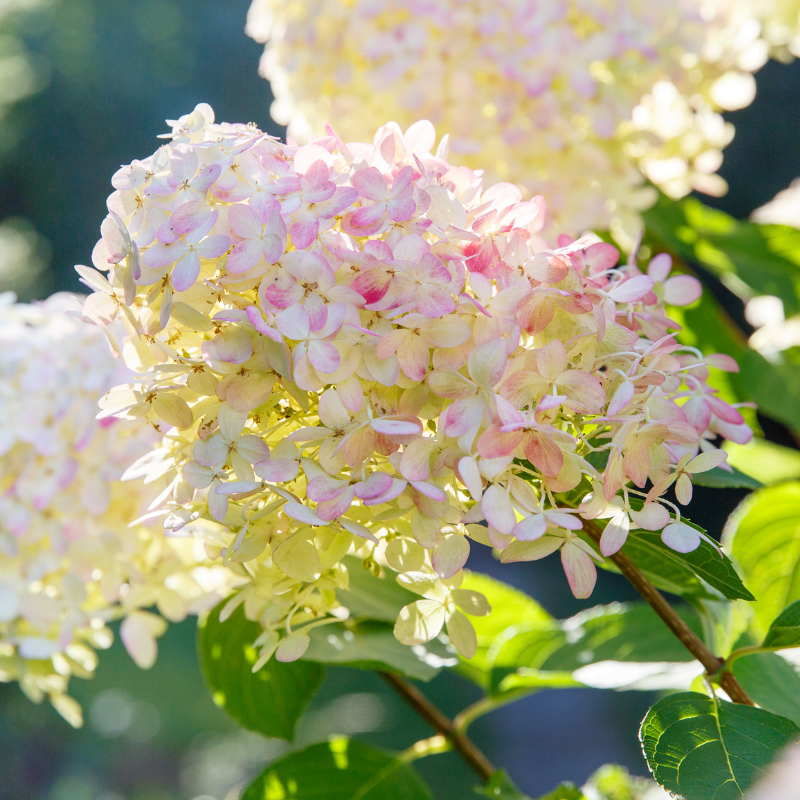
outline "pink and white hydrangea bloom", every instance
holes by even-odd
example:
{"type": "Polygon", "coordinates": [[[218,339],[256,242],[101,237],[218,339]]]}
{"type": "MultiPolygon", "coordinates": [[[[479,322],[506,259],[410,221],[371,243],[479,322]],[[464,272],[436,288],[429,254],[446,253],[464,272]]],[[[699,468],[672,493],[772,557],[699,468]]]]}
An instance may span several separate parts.
{"type": "MultiPolygon", "coordinates": [[[[553,231],[613,230],[621,243],[631,244],[641,225],[639,214],[656,200],[650,182],[676,198],[694,189],[718,195],[727,189],[717,171],[735,130],[719,113],[749,105],[756,93],[753,75],[772,54],[800,53],[798,0],[685,0],[661,5],[633,0],[550,2],[522,0],[253,0],[247,17],[247,34],[266,45],[259,72],[272,83],[274,117],[298,142],[307,142],[329,119],[346,140],[366,141],[387,119],[394,120],[399,139],[383,156],[385,163],[433,150],[430,130],[411,124],[423,116],[450,133],[452,163],[483,170],[487,184],[509,179],[548,199],[553,231]]],[[[367,172],[354,183],[365,201],[351,219],[368,226],[401,219],[410,207],[389,177],[367,172]]]]}
{"type": "MultiPolygon", "coordinates": [[[[255,261],[233,258],[241,244],[232,237],[228,252],[204,258],[195,283],[167,297],[171,272],[125,294],[133,253],[107,266],[113,298],[124,306],[128,337],[121,349],[138,376],[101,400],[102,415],[148,419],[167,435],[136,471],[174,481],[158,504],[165,528],[176,532],[198,517],[214,527],[214,548],[242,564],[249,582],[233,603],[246,599],[246,613],[266,625],[260,659],[300,657],[310,629],[340,615],[332,588],[347,586],[346,554],[394,568],[421,599],[402,611],[395,632],[410,645],[436,636],[445,624],[453,644],[468,658],[476,651],[474,633],[464,614],[486,613],[488,607],[458,588],[473,541],[503,550],[503,561],[531,560],[558,551],[570,585],[579,598],[592,593],[596,561],[620,549],[639,530],[664,530],[664,542],[682,551],[695,543],[661,489],[674,482],[681,500],[688,500],[692,472],[724,465],[714,421],[735,425],[741,416],[706,384],[710,367],[734,370],[731,360],[681,347],[665,308],[665,296],[678,305],[697,298],[695,279],[668,275],[671,265],[659,256],[646,268],[618,264],[619,252],[590,235],[548,250],[540,238],[545,200],[523,201],[517,188],[503,184],[484,191],[478,173],[450,165],[428,122],[402,136],[393,125],[379,129],[372,144],[343,143],[333,130],[307,145],[284,144],[251,126],[215,123],[211,109],[203,105],[176,122],[166,147],[142,162],[151,173],[137,189],[149,198],[150,185],[168,182],[172,152],[197,153],[198,164],[224,166],[202,200],[214,214],[196,212],[208,240],[232,229],[253,234],[255,261]],[[227,169],[242,161],[261,163],[257,181],[233,191],[227,169]],[[310,237],[308,213],[316,198],[345,198],[310,237]],[[599,554],[580,534],[584,519],[611,519],[599,554]],[[275,236],[266,255],[258,225],[268,225],[275,236]]],[[[120,218],[140,229],[169,228],[176,198],[163,192],[150,205],[120,218]]],[[[137,242],[137,255],[146,263],[153,240],[137,242]]],[[[108,205],[121,207],[115,192],[108,205]]]]}
{"type": "MultiPolygon", "coordinates": [[[[120,381],[134,377],[119,358],[114,358],[102,331],[67,314],[80,314],[82,298],[60,293],[39,304],[16,304],[12,295],[0,295],[0,497],[0,680],[16,680],[27,695],[38,702],[47,697],[70,723],[81,724],[81,707],[65,693],[71,672],[87,677],[97,665],[96,649],[110,646],[113,636],[106,623],[122,618],[121,637],[134,660],[143,668],[152,665],[167,620],[178,621],[210,604],[228,585],[227,570],[211,564],[199,544],[191,538],[167,539],[158,525],[131,524],[158,496],[158,484],[121,483],[122,472],[136,459],[151,452],[160,439],[150,426],[109,418],[97,421],[97,398],[120,381]],[[163,617],[144,610],[155,605],[163,617]]],[[[111,295],[108,282],[92,270],[94,294],[85,304],[92,313],[111,295]]],[[[137,252],[125,235],[119,237],[128,243],[118,262],[135,260],[137,252]]],[[[112,217],[103,234],[116,236],[122,223],[112,217]]],[[[120,332],[122,326],[112,325],[106,332],[120,332]]]]}

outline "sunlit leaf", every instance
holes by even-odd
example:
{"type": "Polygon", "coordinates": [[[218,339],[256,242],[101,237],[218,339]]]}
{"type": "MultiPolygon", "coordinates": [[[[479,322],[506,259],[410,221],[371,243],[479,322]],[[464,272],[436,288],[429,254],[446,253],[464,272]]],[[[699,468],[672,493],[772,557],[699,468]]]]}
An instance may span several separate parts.
{"type": "Polygon", "coordinates": [[[731,517],[724,535],[730,553],[737,561],[749,586],[758,600],[754,608],[756,617],[765,632],[780,613],[791,603],[800,599],[800,481],[760,490],[749,496],[731,517]]]}
{"type": "Polygon", "coordinates": [[[262,631],[261,626],[246,619],[241,605],[223,622],[219,622],[219,613],[227,601],[223,601],[211,611],[206,619],[200,621],[198,628],[198,641],[200,660],[215,703],[226,710],[235,720],[245,727],[268,736],[292,740],[298,720],[322,682],[324,668],[321,664],[305,661],[282,663],[272,659],[256,673],[251,672],[258,655],[251,645],[262,631]]]}
{"type": "Polygon", "coordinates": [[[776,653],[758,653],[738,658],[733,664],[732,671],[750,698],[760,706],[767,710],[792,720],[795,724],[800,725],[800,677],[793,666],[776,653]]]}
{"type": "Polygon", "coordinates": [[[641,726],[640,737],[646,759],[657,782],[666,790],[691,800],[739,800],[751,785],[763,775],[764,769],[787,744],[800,736],[800,730],[792,721],[762,709],[725,702],[692,692],[685,692],[669,696],[655,704],[647,714],[641,726]]]}
{"type": "Polygon", "coordinates": [[[348,569],[349,581],[349,589],[336,589],[337,598],[350,612],[351,616],[362,619],[379,620],[394,623],[401,608],[417,600],[418,596],[396,583],[396,572],[384,567],[384,577],[376,577],[368,570],[364,569],[360,560],[352,557],[348,557],[343,560],[348,569]]]}
{"type": "Polygon", "coordinates": [[[292,753],[271,764],[244,792],[241,800],[279,800],[292,798],[292,800],[431,800],[430,790],[412,768],[392,754],[344,737],[336,737],[327,742],[312,745],[300,751],[292,753]]]}

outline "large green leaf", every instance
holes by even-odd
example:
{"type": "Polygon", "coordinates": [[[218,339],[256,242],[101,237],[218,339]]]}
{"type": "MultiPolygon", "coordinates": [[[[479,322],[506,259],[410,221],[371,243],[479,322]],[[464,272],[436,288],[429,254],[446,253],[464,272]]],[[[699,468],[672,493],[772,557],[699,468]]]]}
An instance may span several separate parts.
{"type": "Polygon", "coordinates": [[[757,619],[765,632],[786,606],[800,598],[800,481],[760,490],[749,496],[731,517],[724,538],[733,557],[738,561],[748,585],[758,600],[754,608],[757,619]]]}
{"type": "Polygon", "coordinates": [[[800,601],[795,601],[784,610],[772,623],[763,643],[764,647],[775,649],[791,648],[800,646],[800,601]]]}
{"type": "Polygon", "coordinates": [[[325,743],[315,744],[286,756],[268,767],[244,792],[241,800],[369,800],[431,800],[430,790],[412,768],[392,754],[344,737],[336,737],[325,743]]]}
{"type": "Polygon", "coordinates": [[[492,609],[491,614],[481,617],[474,617],[470,619],[476,631],[478,643],[478,650],[473,658],[465,662],[470,667],[485,672],[493,666],[493,659],[490,655],[490,650],[497,648],[499,641],[514,635],[520,628],[533,631],[555,631],[557,627],[556,620],[535,601],[524,593],[502,582],[483,574],[466,571],[462,588],[480,592],[486,597],[492,609]]]}
{"type": "Polygon", "coordinates": [[[336,589],[336,595],[340,603],[350,611],[351,616],[362,619],[371,619],[394,623],[401,608],[419,599],[416,595],[398,584],[396,580],[397,573],[387,568],[383,569],[384,577],[376,577],[368,570],[364,569],[360,560],[353,557],[347,557],[343,560],[347,567],[349,579],[349,586],[348,590],[336,589]]]}
{"type": "Polygon", "coordinates": [[[738,658],[733,662],[732,671],[750,698],[760,706],[767,710],[790,719],[796,724],[800,725],[800,678],[792,665],[779,655],[774,653],[757,653],[738,658]]]}
{"type": "MultiPolygon", "coordinates": [[[[562,622],[561,626],[567,635],[563,644],[546,658],[541,669],[570,671],[602,661],[629,662],[689,662],[693,658],[671,631],[667,628],[649,605],[641,601],[628,604],[615,603],[605,606],[597,606],[562,622]]],[[[701,635],[701,624],[695,611],[690,606],[682,606],[675,609],[695,633],[701,635]]]]}
{"type": "Polygon", "coordinates": [[[760,438],[755,438],[746,445],[738,445],[732,442],[726,442],[724,448],[728,453],[728,463],[735,467],[745,470],[764,485],[772,485],[791,480],[800,478],[800,451],[795,449],[778,445],[760,438]]]}
{"type": "Polygon", "coordinates": [[[200,660],[215,703],[223,708],[238,722],[245,727],[271,737],[277,737],[289,740],[293,738],[296,724],[323,679],[324,667],[320,664],[304,661],[280,663],[273,658],[256,673],[251,672],[258,655],[251,645],[262,631],[259,625],[246,619],[240,605],[225,622],[219,622],[219,614],[226,600],[211,611],[205,620],[201,620],[198,627],[198,641],[200,660]]]}
{"type": "Polygon", "coordinates": [[[391,624],[374,621],[364,621],[353,625],[338,623],[317,628],[310,632],[311,643],[303,658],[305,660],[369,670],[383,670],[400,674],[416,680],[429,681],[439,673],[442,667],[457,665],[457,659],[448,652],[444,645],[435,640],[425,645],[419,645],[412,648],[396,641],[391,624]]]}
{"type": "Polygon", "coordinates": [[[687,260],[697,263],[714,274],[733,291],[745,299],[752,293],[776,295],[782,299],[788,316],[800,312],[798,300],[800,284],[800,231],[790,227],[778,225],[764,225],[736,220],[723,212],[709,208],[693,198],[678,202],[671,201],[662,195],[656,205],[644,215],[648,233],[660,239],[667,247],[687,260]]]}
{"type": "Polygon", "coordinates": [[[629,537],[622,550],[658,585],[668,591],[687,596],[708,594],[704,590],[698,591],[698,582],[688,579],[687,570],[695,577],[701,579],[729,599],[755,600],[753,596],[744,585],[730,559],[704,539],[697,549],[689,553],[679,553],[664,545],[659,532],[637,531],[629,537]]]}
{"type": "Polygon", "coordinates": [[[672,695],[655,704],[646,715],[641,727],[640,736],[645,756],[656,780],[663,788],[688,800],[738,800],[750,786],[763,775],[764,770],[786,745],[800,736],[800,730],[792,721],[762,709],[720,701],[695,692],[685,692],[672,695]]]}
{"type": "MultiPolygon", "coordinates": [[[[505,641],[495,654],[492,685],[495,694],[525,688],[564,688],[586,685],[598,688],[631,689],[686,688],[698,672],[690,664],[692,657],[647,604],[640,602],[629,604],[614,603],[607,606],[597,606],[559,623],[559,633],[546,638],[541,631],[521,631],[505,641]]],[[[690,606],[682,606],[676,610],[695,632],[701,634],[701,625],[696,612],[690,606]]]]}

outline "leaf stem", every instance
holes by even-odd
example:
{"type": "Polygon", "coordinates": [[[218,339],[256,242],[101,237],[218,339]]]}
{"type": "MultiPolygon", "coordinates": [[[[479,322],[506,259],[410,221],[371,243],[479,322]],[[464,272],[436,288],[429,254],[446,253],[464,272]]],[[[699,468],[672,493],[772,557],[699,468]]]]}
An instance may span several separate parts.
{"type": "Polygon", "coordinates": [[[471,723],[480,717],[492,711],[531,694],[538,690],[538,688],[531,688],[527,688],[508,691],[498,696],[487,696],[464,709],[454,718],[453,723],[455,729],[464,734],[471,723]]]}
{"type": "MultiPolygon", "coordinates": [[[[397,675],[386,672],[377,673],[427,722],[450,742],[453,748],[481,778],[484,782],[488,782],[497,769],[477,746],[465,735],[456,729],[452,720],[426,698],[424,694],[415,686],[397,675]]],[[[431,752],[443,752],[438,749],[431,752]]]]}
{"type": "MultiPolygon", "coordinates": [[[[680,617],[663,596],[645,576],[627,555],[620,551],[609,558],[661,618],[667,626],[692,655],[697,659],[711,676],[720,675],[720,684],[733,702],[752,706],[754,704],[732,673],[723,670],[725,662],[714,654],[680,617]]],[[[602,533],[598,525],[590,520],[583,520],[584,529],[595,542],[599,543],[602,533]]]]}

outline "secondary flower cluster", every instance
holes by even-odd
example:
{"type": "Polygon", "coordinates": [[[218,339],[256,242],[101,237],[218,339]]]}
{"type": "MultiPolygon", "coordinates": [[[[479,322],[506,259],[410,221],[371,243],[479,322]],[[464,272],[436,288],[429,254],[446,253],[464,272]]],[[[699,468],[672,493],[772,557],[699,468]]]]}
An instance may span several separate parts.
{"type": "Polygon", "coordinates": [[[303,147],[282,143],[249,125],[216,124],[208,105],[174,122],[168,145],[117,172],[93,263],[109,274],[89,278],[97,291],[85,304],[84,317],[102,326],[120,316],[131,334],[122,351],[140,380],[107,393],[100,417],[147,418],[163,431],[163,441],[132,471],[171,477],[171,494],[163,496],[164,527],[176,532],[201,517],[219,523],[206,548],[249,575],[250,584],[232,599],[263,624],[259,661],[298,659],[309,643],[308,629],[343,616],[334,589],[348,585],[345,554],[359,556],[367,568],[393,567],[401,583],[423,597],[402,610],[394,632],[402,643],[428,642],[446,625],[451,642],[468,658],[475,652],[475,633],[465,614],[489,613],[485,599],[458,586],[473,540],[503,550],[503,561],[531,560],[558,551],[574,594],[586,598],[594,588],[596,551],[578,535],[584,518],[610,517],[600,550],[607,555],[619,550],[632,528],[660,530],[667,545],[686,552],[700,545],[699,535],[662,496],[673,482],[681,504],[691,497],[691,474],[719,465],[726,456],[713,445],[719,435],[744,442],[751,435],[738,411],[721,400],[706,383],[710,367],[737,369],[727,356],[705,356],[675,343],[664,303],[686,305],[700,296],[700,284],[688,275],[671,275],[670,257],[659,254],[642,273],[635,262],[617,269],[618,250],[593,236],[548,250],[537,236],[546,208],[541,197],[525,202],[510,183],[483,189],[479,173],[451,166],[430,122],[417,122],[403,134],[392,124],[377,131],[374,144],[344,144],[333,131],[303,147]]]}
{"type": "Polygon", "coordinates": [[[123,616],[121,638],[138,664],[149,667],[156,655],[155,638],[165,629],[164,619],[142,609],[155,605],[166,618],[176,621],[197,610],[214,577],[214,570],[190,571],[206,558],[193,539],[167,541],[159,527],[127,527],[157,494],[143,485],[122,485],[120,478],[125,467],[159,442],[153,430],[112,419],[96,422],[97,398],[117,382],[131,378],[120,359],[114,359],[102,332],[66,315],[81,309],[76,297],[63,294],[33,305],[14,304],[13,294],[0,295],[0,545],[0,681],[18,680],[22,689],[37,702],[47,696],[71,723],[80,724],[80,708],[65,693],[70,673],[88,678],[96,664],[95,649],[110,646],[112,635],[105,623],[123,616]]]}
{"type": "Polygon", "coordinates": [[[715,173],[734,131],[717,112],[749,105],[756,87],[751,73],[765,63],[768,49],[749,0],[688,0],[664,5],[633,0],[554,2],[526,0],[253,0],[246,30],[256,41],[267,42],[260,73],[270,80],[275,98],[272,115],[302,142],[331,119],[346,138],[363,140],[388,118],[405,127],[423,115],[450,132],[455,161],[486,170],[487,183],[508,179],[547,197],[556,230],[610,229],[630,240],[640,226],[638,212],[651,206],[656,196],[641,174],[676,198],[696,189],[714,194],[725,192],[725,182],[715,173]]]}

